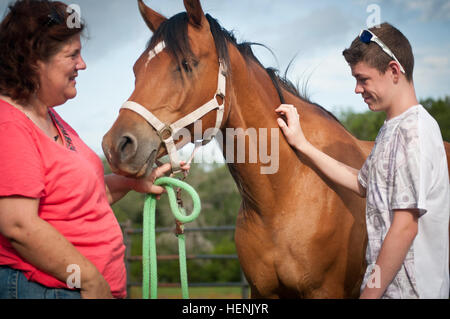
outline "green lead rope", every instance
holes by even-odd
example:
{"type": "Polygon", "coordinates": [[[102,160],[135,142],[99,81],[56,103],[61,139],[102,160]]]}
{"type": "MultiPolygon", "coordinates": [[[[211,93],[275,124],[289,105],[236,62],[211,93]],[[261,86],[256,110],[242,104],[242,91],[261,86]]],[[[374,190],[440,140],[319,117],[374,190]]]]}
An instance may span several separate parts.
{"type": "MultiPolygon", "coordinates": [[[[156,243],[155,226],[156,196],[155,194],[146,195],[144,207],[143,226],[143,282],[142,293],[144,299],[148,299],[150,294],[151,299],[157,299],[157,266],[156,243]]],[[[197,218],[200,212],[201,206],[199,196],[192,186],[180,180],[168,177],[163,177],[156,180],[154,184],[165,187],[169,198],[169,202],[171,210],[176,220],[184,224],[191,222],[197,218]],[[190,215],[186,215],[184,209],[178,206],[176,195],[174,187],[180,188],[184,190],[191,196],[193,203],[193,210],[190,215]]],[[[184,234],[178,235],[180,274],[182,293],[183,299],[189,299],[186,260],[185,238],[184,234]]]]}

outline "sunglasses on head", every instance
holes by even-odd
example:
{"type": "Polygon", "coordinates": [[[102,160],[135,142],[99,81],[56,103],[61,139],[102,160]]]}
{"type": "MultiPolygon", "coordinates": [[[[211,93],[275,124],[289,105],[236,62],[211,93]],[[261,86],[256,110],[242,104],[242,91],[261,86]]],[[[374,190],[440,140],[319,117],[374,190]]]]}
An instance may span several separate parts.
{"type": "Polygon", "coordinates": [[[375,34],[368,30],[362,30],[359,35],[359,38],[361,42],[368,44],[371,42],[374,42],[380,46],[382,50],[398,63],[401,72],[405,74],[405,70],[401,64],[390,49],[382,42],[380,38],[378,38],[375,34]]]}
{"type": "Polygon", "coordinates": [[[64,22],[65,15],[60,12],[53,6],[51,6],[50,9],[50,14],[48,15],[48,19],[46,25],[46,26],[50,27],[56,25],[62,25],[64,22]]]}

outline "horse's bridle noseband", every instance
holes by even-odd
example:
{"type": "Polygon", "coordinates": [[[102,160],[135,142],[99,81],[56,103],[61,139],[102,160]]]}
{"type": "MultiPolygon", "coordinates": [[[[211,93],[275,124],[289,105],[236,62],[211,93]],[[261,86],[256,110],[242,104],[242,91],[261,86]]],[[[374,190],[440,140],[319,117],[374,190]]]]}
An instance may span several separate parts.
{"type": "MultiPolygon", "coordinates": [[[[223,60],[219,59],[218,85],[217,90],[212,99],[189,114],[173,123],[168,125],[161,121],[145,107],[140,104],[133,101],[128,101],[123,104],[121,109],[129,109],[141,115],[156,131],[161,140],[165,145],[172,167],[172,172],[177,173],[181,171],[180,165],[180,161],[177,154],[177,148],[173,137],[182,129],[195,122],[211,111],[217,109],[216,121],[214,129],[203,138],[201,145],[205,145],[212,140],[220,129],[222,124],[224,112],[226,85],[226,69],[223,60]],[[219,105],[217,99],[219,96],[223,103],[219,105]]],[[[157,44],[154,49],[149,52],[149,56],[146,65],[165,48],[165,44],[163,40],[157,44]]]]}

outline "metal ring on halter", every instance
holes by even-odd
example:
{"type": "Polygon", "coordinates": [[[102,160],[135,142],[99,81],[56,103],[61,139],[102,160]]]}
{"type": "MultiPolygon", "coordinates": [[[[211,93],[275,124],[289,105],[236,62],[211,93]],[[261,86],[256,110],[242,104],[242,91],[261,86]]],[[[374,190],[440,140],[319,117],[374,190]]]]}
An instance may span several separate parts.
{"type": "Polygon", "coordinates": [[[219,109],[222,104],[223,106],[225,99],[225,94],[224,94],[220,92],[216,92],[216,95],[215,93],[214,100],[215,98],[217,102],[219,106],[219,109]],[[220,105],[218,99],[217,101],[218,96],[222,101],[221,105],[220,105]]]}
{"type": "Polygon", "coordinates": [[[160,137],[161,141],[165,141],[170,138],[172,137],[173,130],[172,129],[169,125],[165,125],[163,128],[158,131],[157,132],[158,136],[160,137]],[[166,134],[166,137],[163,135],[166,134]]]}

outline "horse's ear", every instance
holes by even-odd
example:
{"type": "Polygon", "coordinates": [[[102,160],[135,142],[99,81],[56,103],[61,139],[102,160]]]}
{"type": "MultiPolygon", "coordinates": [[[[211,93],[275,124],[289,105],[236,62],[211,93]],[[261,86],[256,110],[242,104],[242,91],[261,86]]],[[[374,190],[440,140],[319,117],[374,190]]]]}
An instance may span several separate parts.
{"type": "Polygon", "coordinates": [[[148,7],[143,1],[144,0],[138,0],[138,4],[140,12],[145,22],[152,32],[155,32],[163,22],[167,20],[167,18],[155,11],[148,7]]]}
{"type": "Polygon", "coordinates": [[[184,0],[184,5],[189,18],[189,23],[197,27],[202,27],[202,26],[206,20],[206,19],[205,15],[201,6],[200,0],[184,0]]]}

